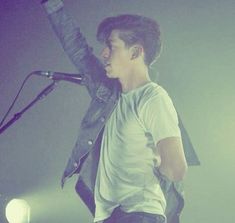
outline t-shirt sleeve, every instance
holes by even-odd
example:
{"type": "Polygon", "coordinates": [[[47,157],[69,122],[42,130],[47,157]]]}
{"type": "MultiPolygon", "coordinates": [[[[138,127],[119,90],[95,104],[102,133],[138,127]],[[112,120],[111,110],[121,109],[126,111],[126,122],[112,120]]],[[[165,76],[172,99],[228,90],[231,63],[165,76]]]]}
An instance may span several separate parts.
{"type": "Polygon", "coordinates": [[[171,99],[166,92],[162,92],[156,95],[155,95],[148,100],[146,102],[143,106],[141,110],[142,111],[141,113],[143,124],[147,132],[148,132],[152,135],[155,145],[162,139],[170,137],[181,137],[181,133],[178,124],[178,118],[177,113],[174,107],[173,103],[171,99]]]}

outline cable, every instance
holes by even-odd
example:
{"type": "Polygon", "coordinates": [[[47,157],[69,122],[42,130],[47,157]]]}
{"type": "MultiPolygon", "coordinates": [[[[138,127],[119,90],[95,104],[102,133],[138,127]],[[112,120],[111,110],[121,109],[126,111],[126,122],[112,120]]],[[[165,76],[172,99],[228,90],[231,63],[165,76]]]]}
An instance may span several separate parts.
{"type": "Polygon", "coordinates": [[[19,96],[19,95],[23,88],[26,82],[29,78],[29,77],[33,75],[33,73],[29,73],[31,74],[27,75],[22,84],[19,91],[18,92],[13,102],[4,116],[0,124],[0,126],[2,126],[8,115],[12,109],[15,103],[19,96]]]}

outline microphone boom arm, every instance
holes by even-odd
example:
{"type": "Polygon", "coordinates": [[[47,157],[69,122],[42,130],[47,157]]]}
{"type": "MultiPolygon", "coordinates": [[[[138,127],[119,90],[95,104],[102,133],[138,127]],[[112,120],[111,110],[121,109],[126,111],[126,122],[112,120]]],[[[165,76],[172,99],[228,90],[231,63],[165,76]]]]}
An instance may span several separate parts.
{"type": "Polygon", "coordinates": [[[9,120],[4,126],[0,128],[0,134],[1,134],[9,127],[20,118],[23,114],[25,112],[30,108],[38,101],[46,97],[55,87],[58,81],[53,81],[53,83],[52,83],[42,90],[35,99],[31,102],[23,109],[19,112],[14,115],[14,117],[9,120]]]}

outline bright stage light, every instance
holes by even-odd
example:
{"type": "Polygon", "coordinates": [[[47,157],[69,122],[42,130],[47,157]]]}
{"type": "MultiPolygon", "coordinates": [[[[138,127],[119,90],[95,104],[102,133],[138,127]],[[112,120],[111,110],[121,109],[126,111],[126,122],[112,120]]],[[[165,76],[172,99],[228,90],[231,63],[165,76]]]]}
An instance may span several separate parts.
{"type": "Polygon", "coordinates": [[[7,204],[5,212],[6,216],[7,219],[9,223],[29,223],[30,221],[30,208],[26,201],[21,199],[13,199],[7,204]]]}

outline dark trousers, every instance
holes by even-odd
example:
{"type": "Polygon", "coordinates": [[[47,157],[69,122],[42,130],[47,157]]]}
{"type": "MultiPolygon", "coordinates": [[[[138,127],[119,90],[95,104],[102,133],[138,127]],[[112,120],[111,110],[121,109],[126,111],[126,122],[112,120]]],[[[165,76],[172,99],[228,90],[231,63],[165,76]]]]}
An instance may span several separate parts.
{"type": "Polygon", "coordinates": [[[102,222],[105,223],[166,223],[165,219],[164,217],[160,215],[147,213],[143,212],[135,212],[127,213],[123,211],[118,207],[119,208],[114,209],[114,210],[111,216],[107,219],[102,222]]]}

